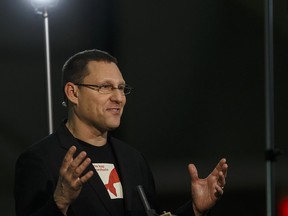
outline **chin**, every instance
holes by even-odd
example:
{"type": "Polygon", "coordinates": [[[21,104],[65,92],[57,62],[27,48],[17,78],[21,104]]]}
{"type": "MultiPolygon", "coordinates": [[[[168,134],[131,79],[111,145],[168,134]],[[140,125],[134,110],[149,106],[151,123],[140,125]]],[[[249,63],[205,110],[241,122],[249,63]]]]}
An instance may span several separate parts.
{"type": "Polygon", "coordinates": [[[118,128],[109,128],[107,131],[111,132],[117,129],[118,128]]]}
{"type": "Polygon", "coordinates": [[[107,126],[108,130],[108,131],[112,131],[118,128],[120,124],[117,124],[113,125],[109,125],[107,126]]]}

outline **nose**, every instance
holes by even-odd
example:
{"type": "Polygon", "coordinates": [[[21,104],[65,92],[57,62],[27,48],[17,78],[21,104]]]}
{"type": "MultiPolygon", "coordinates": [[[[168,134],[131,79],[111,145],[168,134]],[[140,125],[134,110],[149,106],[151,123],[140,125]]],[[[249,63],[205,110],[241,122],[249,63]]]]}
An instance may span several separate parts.
{"type": "Polygon", "coordinates": [[[116,88],[114,89],[113,90],[111,96],[111,100],[116,102],[121,103],[126,97],[127,96],[123,95],[123,92],[117,88],[116,88]]]}

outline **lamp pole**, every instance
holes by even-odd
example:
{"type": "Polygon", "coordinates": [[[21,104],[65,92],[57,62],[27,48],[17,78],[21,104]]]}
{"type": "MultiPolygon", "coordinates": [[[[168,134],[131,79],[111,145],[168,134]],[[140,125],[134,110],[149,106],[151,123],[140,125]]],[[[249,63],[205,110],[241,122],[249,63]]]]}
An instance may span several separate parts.
{"type": "Polygon", "coordinates": [[[276,158],[279,153],[275,148],[275,143],[274,120],[274,61],[273,30],[273,0],[265,0],[265,67],[266,99],[266,206],[266,210],[267,216],[275,216],[276,212],[275,205],[275,164],[276,158]]]}
{"type": "Polygon", "coordinates": [[[47,1],[41,0],[31,0],[32,5],[34,8],[37,14],[42,15],[44,20],[44,26],[45,42],[45,46],[46,66],[46,77],[47,93],[48,123],[49,134],[53,133],[53,119],[52,98],[52,94],[51,73],[50,53],[49,32],[48,10],[49,7],[55,7],[58,2],[58,0],[45,0],[47,1]]]}
{"type": "Polygon", "coordinates": [[[53,131],[53,118],[52,99],[52,91],[51,76],[50,57],[50,52],[49,35],[49,31],[48,12],[46,7],[43,12],[44,23],[45,41],[46,60],[46,69],[47,87],[47,93],[48,119],[49,134],[51,134],[53,131]]]}

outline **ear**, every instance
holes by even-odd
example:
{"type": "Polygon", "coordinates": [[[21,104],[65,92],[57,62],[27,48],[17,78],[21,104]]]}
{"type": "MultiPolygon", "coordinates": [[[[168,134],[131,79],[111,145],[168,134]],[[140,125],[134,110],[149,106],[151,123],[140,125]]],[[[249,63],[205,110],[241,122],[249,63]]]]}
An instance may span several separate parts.
{"type": "Polygon", "coordinates": [[[77,104],[78,102],[78,87],[74,84],[72,82],[68,82],[65,84],[64,91],[68,100],[69,101],[73,104],[77,104]]]}

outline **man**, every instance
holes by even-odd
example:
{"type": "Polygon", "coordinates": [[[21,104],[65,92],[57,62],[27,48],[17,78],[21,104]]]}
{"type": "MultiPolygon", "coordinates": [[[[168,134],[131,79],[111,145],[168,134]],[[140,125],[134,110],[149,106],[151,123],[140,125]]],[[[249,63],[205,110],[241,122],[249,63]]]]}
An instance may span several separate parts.
{"type": "MultiPolygon", "coordinates": [[[[130,146],[110,136],[109,132],[119,126],[121,117],[126,101],[126,95],[130,93],[131,89],[125,82],[117,65],[117,60],[108,53],[98,50],[88,50],[72,56],[65,64],[63,68],[63,87],[65,98],[65,103],[68,109],[68,119],[59,127],[57,131],[31,147],[20,156],[17,162],[15,174],[15,194],[16,212],[17,216],[39,215],[43,216],[47,215],[90,216],[142,216],[146,214],[137,190],[137,186],[141,185],[152,208],[157,209],[153,176],[147,163],[141,153],[130,146]]],[[[176,210],[175,215],[194,215],[198,216],[205,215],[223,193],[228,166],[225,159],[221,159],[211,174],[205,179],[199,179],[196,168],[192,163],[188,167],[191,177],[191,185],[192,201],[176,210]]]]}

